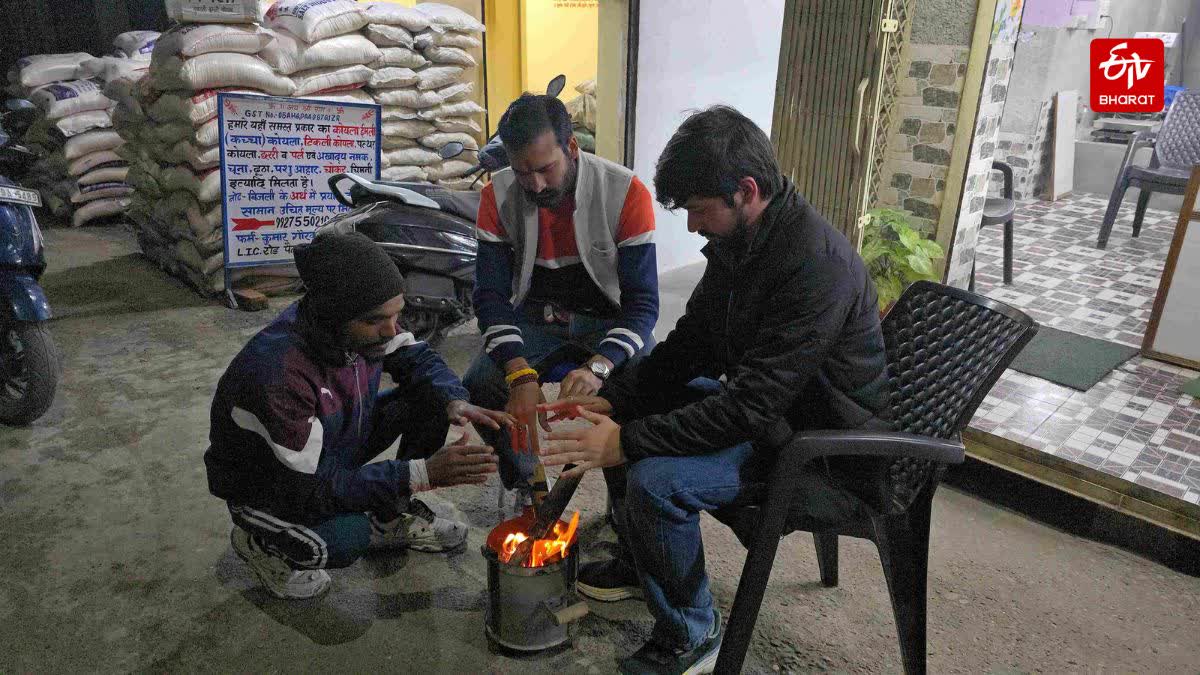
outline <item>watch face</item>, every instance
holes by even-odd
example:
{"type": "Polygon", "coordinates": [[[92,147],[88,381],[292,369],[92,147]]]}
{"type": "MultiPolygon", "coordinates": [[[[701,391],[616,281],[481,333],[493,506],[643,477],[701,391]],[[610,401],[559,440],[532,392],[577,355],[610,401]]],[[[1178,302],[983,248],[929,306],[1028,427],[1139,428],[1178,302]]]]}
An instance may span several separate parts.
{"type": "Polygon", "coordinates": [[[609,374],[609,368],[605,364],[596,362],[598,363],[592,363],[590,367],[592,373],[604,380],[609,374]]]}

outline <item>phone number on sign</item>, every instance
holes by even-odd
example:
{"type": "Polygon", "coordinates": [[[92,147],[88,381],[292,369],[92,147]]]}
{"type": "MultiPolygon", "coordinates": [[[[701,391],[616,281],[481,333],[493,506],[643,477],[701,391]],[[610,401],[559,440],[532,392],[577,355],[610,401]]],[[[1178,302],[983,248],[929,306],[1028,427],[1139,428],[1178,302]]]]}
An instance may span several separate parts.
{"type": "Polygon", "coordinates": [[[280,229],[301,228],[315,228],[319,227],[329,220],[331,216],[323,215],[306,215],[302,216],[285,216],[277,218],[275,222],[275,227],[280,229]]]}

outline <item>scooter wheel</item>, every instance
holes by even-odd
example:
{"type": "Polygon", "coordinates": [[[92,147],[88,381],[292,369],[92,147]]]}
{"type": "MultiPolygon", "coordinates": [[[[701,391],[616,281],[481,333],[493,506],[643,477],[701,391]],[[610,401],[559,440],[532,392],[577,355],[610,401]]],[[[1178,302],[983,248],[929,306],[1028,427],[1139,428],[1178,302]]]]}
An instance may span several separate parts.
{"type": "Polygon", "coordinates": [[[28,425],[45,413],[53,401],[59,373],[57,353],[48,329],[43,323],[14,322],[0,328],[0,423],[19,426],[28,425]]]}

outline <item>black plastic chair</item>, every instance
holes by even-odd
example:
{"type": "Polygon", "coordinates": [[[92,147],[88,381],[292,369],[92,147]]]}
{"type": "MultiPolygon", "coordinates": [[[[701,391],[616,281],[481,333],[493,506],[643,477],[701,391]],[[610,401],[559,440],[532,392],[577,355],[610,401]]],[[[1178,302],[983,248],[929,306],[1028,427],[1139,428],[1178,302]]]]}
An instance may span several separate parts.
{"type": "MultiPolygon", "coordinates": [[[[993,171],[999,171],[1003,177],[1002,197],[990,197],[986,199],[980,227],[1003,224],[1003,284],[1012,285],[1013,246],[1013,234],[1015,207],[1013,171],[1007,163],[1000,161],[994,161],[992,167],[993,171]]],[[[969,290],[974,291],[975,266],[973,264],[969,290]]]]}
{"type": "Polygon", "coordinates": [[[1148,203],[1153,192],[1181,195],[1185,193],[1192,167],[1200,162],[1200,92],[1181,92],[1176,95],[1159,132],[1142,131],[1134,135],[1130,140],[1121,168],[1118,172],[1097,240],[1097,249],[1105,249],[1128,187],[1140,188],[1131,236],[1138,237],[1148,203]],[[1146,147],[1154,147],[1149,166],[1140,166],[1133,163],[1137,152],[1146,147]]]}
{"type": "Polygon", "coordinates": [[[893,431],[808,431],[776,434],[782,441],[765,502],[717,516],[732,526],[749,549],[716,668],[717,673],[737,673],[742,667],[781,537],[794,531],[813,531],[822,582],[827,587],[837,586],[838,535],[871,539],[877,546],[890,593],[906,674],[926,672],[926,587],[930,520],[933,495],[947,464],[962,463],[965,453],[959,435],[1009,363],[1038,330],[1029,316],[1004,304],[958,289],[924,281],[912,285],[883,320],[891,392],[889,410],[893,431]],[[860,493],[867,517],[824,527],[789,514],[794,499],[804,498],[792,489],[805,464],[819,459],[837,457],[883,458],[860,493]]]}

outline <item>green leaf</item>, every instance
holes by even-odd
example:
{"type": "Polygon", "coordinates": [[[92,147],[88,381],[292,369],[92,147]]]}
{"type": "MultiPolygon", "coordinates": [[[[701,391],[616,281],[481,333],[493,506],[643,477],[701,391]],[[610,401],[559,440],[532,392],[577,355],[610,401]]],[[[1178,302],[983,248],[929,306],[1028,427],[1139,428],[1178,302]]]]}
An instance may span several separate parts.
{"type": "Polygon", "coordinates": [[[920,234],[907,226],[898,232],[900,241],[907,250],[914,251],[918,250],[921,242],[920,234]]]}
{"type": "Polygon", "coordinates": [[[938,259],[944,257],[944,252],[942,248],[937,242],[930,240],[921,240],[919,243],[919,250],[927,256],[933,259],[938,259]]]}
{"type": "Polygon", "coordinates": [[[926,276],[932,275],[933,269],[929,258],[923,255],[918,254],[908,255],[906,259],[913,271],[919,275],[926,276]]]}

